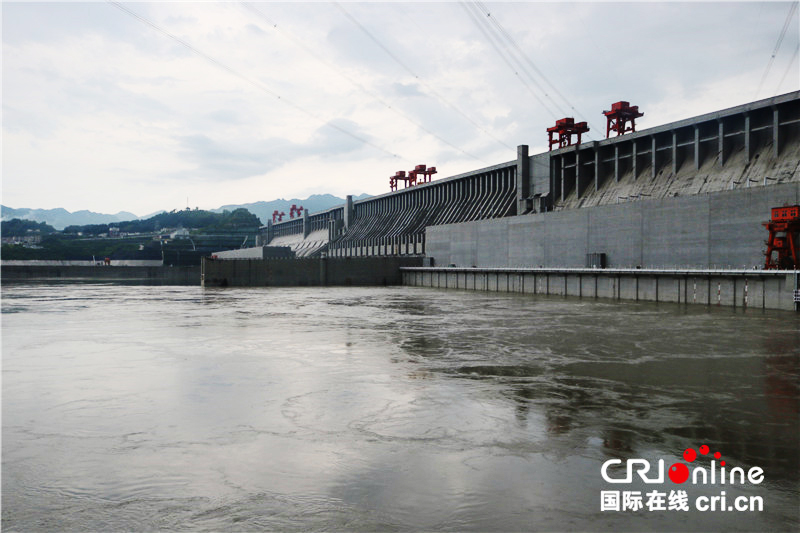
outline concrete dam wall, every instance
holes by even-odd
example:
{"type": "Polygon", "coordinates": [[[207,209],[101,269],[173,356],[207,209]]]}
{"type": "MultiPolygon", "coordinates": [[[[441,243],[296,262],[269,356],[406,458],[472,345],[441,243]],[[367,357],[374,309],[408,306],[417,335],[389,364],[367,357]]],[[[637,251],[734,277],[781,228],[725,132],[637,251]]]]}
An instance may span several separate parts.
{"type": "Polygon", "coordinates": [[[758,269],[763,267],[767,232],[761,223],[769,218],[771,207],[800,203],[800,182],[690,196],[658,199],[526,215],[486,221],[428,227],[426,254],[433,259],[436,266],[577,268],[587,266],[587,254],[604,254],[606,268],[713,268],[758,269]]]}
{"type": "Polygon", "coordinates": [[[798,201],[796,184],[800,183],[800,91],[600,141],[582,143],[531,156],[525,144],[518,147],[516,160],[353,202],[349,197],[345,205],[262,228],[261,244],[292,247],[298,257],[350,257],[426,255],[440,264],[495,266],[583,265],[587,253],[605,253],[612,264],[629,265],[712,267],[718,265],[754,266],[760,263],[761,242],[767,237],[760,222],[769,218],[769,208],[798,201]],[[724,244],[725,239],[734,240],[738,231],[743,242],[724,244]]]}
{"type": "MultiPolygon", "coordinates": [[[[762,270],[767,232],[763,225],[773,207],[800,204],[800,95],[800,91],[600,141],[567,146],[541,154],[529,155],[527,145],[518,146],[516,160],[353,202],[349,196],[345,205],[262,228],[261,244],[289,248],[299,257],[332,259],[425,256],[425,264],[404,270],[404,284],[477,290],[497,290],[611,298],[713,304],[740,306],[786,309],[796,307],[798,277],[788,271],[769,276],[762,270]]],[[[232,273],[246,262],[228,260],[205,264],[219,272],[231,270],[233,283],[275,284],[275,280],[257,269],[270,268],[267,261],[249,264],[247,272],[232,273]]],[[[310,285],[316,275],[313,271],[300,281],[310,285]]]]}
{"type": "Polygon", "coordinates": [[[287,286],[382,286],[402,284],[401,268],[421,266],[423,258],[417,257],[320,258],[281,259],[217,259],[203,258],[201,265],[201,285],[207,287],[230,287],[243,286],[250,287],[287,286]]]}
{"type": "Polygon", "coordinates": [[[302,218],[268,225],[262,228],[262,242],[271,246],[290,246],[299,257],[315,257],[324,253],[330,257],[354,257],[408,255],[423,255],[425,248],[425,229],[432,225],[503,217],[515,214],[517,193],[516,178],[518,167],[528,163],[527,148],[522,146],[520,159],[471,172],[353,202],[349,196],[345,205],[310,215],[306,212],[302,218]]]}

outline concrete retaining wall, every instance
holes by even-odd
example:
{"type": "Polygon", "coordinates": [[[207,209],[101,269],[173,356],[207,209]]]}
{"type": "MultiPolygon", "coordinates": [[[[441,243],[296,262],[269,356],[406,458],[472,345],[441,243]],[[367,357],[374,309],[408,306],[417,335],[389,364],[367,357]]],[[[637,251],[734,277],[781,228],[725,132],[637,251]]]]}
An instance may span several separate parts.
{"type": "Polygon", "coordinates": [[[289,246],[265,246],[267,245],[233,250],[215,252],[216,259],[230,259],[234,260],[247,259],[293,259],[296,255],[289,246]]]}
{"type": "Polygon", "coordinates": [[[202,264],[201,282],[203,286],[215,287],[238,286],[381,286],[402,284],[401,267],[412,267],[422,265],[423,257],[372,257],[370,258],[304,258],[288,260],[268,259],[215,260],[204,258],[202,264]]]}
{"type": "Polygon", "coordinates": [[[197,285],[200,280],[200,266],[171,267],[161,266],[142,267],[138,266],[87,266],[65,265],[3,265],[0,269],[0,277],[3,283],[18,281],[53,280],[64,281],[112,281],[116,283],[122,283],[156,285],[197,285]]]}
{"type": "Polygon", "coordinates": [[[455,265],[459,267],[532,267],[577,268],[585,266],[586,254],[605,253],[607,267],[626,268],[640,266],[644,268],[702,268],[750,269],[764,265],[764,242],[769,234],[761,223],[769,219],[771,207],[800,203],[800,182],[693,196],[641,201],[431,227],[426,230],[426,255],[433,258],[436,266],[455,265]]]}
{"type": "Polygon", "coordinates": [[[798,281],[798,273],[783,271],[745,271],[602,269],[494,269],[450,268],[403,268],[403,285],[485,291],[509,292],[635,301],[668,302],[750,308],[797,310],[799,305],[793,301],[798,281]]]}

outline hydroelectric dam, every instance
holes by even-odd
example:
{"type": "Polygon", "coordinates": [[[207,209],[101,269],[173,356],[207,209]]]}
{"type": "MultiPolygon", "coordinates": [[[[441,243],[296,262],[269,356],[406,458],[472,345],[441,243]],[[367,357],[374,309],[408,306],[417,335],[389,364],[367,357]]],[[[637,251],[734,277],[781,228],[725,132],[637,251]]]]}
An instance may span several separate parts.
{"type": "Polygon", "coordinates": [[[798,309],[798,223],[791,212],[782,226],[767,226],[774,208],[800,205],[800,91],[762,100],[639,131],[625,125],[641,114],[627,116],[628,102],[618,102],[608,112],[607,139],[582,143],[569,118],[548,129],[551,151],[531,155],[527,145],[518,145],[516,159],[463,174],[427,181],[355,202],[349,197],[344,205],[284,221],[270,221],[261,230],[259,247],[217,253],[202,262],[202,283],[209,286],[399,284],[478,290],[488,290],[783,309],[798,309]]]}

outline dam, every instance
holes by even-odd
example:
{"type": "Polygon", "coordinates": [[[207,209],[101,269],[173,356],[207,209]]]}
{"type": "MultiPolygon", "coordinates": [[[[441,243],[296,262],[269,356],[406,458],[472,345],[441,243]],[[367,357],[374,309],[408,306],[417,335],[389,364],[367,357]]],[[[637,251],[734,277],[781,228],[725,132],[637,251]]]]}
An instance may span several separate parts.
{"type": "MultiPolygon", "coordinates": [[[[767,232],[764,226],[773,207],[800,205],[800,90],[790,93],[603,140],[561,145],[547,152],[530,155],[528,145],[518,145],[515,159],[466,173],[426,182],[354,202],[350,196],[344,205],[285,221],[269,222],[261,230],[259,247],[218,254],[216,260],[204,261],[202,279],[228,279],[229,259],[270,261],[268,250],[290,249],[295,258],[322,260],[389,257],[419,258],[419,265],[403,267],[403,283],[438,286],[441,269],[517,269],[555,273],[563,269],[584,269],[599,277],[606,268],[617,272],[646,270],[658,278],[660,271],[691,271],[722,291],[722,280],[711,279],[718,270],[743,287],[761,283],[781,285],[759,288],[764,294],[779,291],[780,302],[764,303],[764,307],[796,308],[797,273],[786,269],[753,277],[754,272],[764,269],[767,232]]],[[[732,296],[732,301],[745,301],[743,296],[732,296]]],[[[622,298],[625,290],[612,293],[622,298]]]]}

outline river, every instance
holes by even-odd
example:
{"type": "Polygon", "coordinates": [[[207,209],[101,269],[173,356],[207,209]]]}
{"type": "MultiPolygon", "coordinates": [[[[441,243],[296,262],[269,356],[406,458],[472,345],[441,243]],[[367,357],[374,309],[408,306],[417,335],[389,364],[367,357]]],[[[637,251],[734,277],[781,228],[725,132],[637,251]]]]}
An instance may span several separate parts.
{"type": "Polygon", "coordinates": [[[795,313],[412,288],[277,288],[223,289],[46,283],[2,286],[2,519],[3,531],[289,531],[306,530],[367,531],[797,531],[800,524],[800,320],[795,313]],[[732,484],[646,482],[640,476],[621,484],[629,460],[646,459],[652,476],[660,460],[711,470],[714,451],[728,464],[755,476],[732,484]],[[699,450],[703,444],[710,450],[690,464],[682,458],[685,449],[699,450]],[[724,492],[723,511],[706,505],[724,492]],[[739,501],[764,510],[734,510],[739,501]]]}

